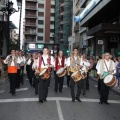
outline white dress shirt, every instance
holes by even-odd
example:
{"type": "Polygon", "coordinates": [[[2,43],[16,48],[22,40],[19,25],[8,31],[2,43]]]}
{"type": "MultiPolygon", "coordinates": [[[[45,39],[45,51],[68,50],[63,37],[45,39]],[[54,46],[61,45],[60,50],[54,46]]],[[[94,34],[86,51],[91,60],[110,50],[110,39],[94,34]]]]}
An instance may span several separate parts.
{"type": "Polygon", "coordinates": [[[82,66],[81,71],[83,71],[87,72],[87,68],[85,68],[90,66],[90,63],[87,61],[85,61],[81,59],[80,65],[82,66]]]}

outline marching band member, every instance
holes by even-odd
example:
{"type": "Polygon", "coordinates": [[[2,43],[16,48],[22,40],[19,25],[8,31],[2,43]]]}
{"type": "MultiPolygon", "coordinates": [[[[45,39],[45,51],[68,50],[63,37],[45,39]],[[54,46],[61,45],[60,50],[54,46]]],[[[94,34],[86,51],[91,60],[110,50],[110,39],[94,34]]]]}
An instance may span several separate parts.
{"type": "MultiPolygon", "coordinates": [[[[65,67],[65,58],[63,56],[63,51],[59,51],[58,56],[55,60],[55,71],[57,72],[60,68],[65,67]]],[[[58,88],[59,86],[59,92],[62,93],[63,86],[64,76],[60,77],[55,73],[55,86],[54,90],[57,94],[58,88]]]]}
{"type": "Polygon", "coordinates": [[[100,62],[99,63],[97,66],[97,72],[100,77],[101,81],[101,85],[100,98],[100,104],[106,103],[105,104],[109,105],[108,100],[109,92],[109,88],[111,88],[106,85],[105,84],[103,80],[103,76],[105,72],[109,72],[111,74],[115,74],[116,73],[115,64],[110,58],[110,54],[109,53],[105,53],[105,57],[104,60],[103,60],[100,62]]]}
{"type": "Polygon", "coordinates": [[[83,95],[87,94],[86,93],[86,86],[87,78],[87,74],[90,64],[87,59],[86,59],[84,55],[81,55],[81,61],[80,65],[83,66],[81,68],[81,72],[83,75],[83,79],[81,80],[83,92],[83,95]]]}
{"type": "Polygon", "coordinates": [[[11,53],[11,55],[8,55],[4,61],[5,64],[8,64],[8,75],[10,83],[10,92],[8,93],[13,93],[11,94],[15,96],[16,95],[15,91],[16,83],[17,69],[17,64],[20,64],[21,60],[20,62],[19,60],[15,55],[15,50],[12,50],[11,53]]]}
{"type": "MultiPolygon", "coordinates": [[[[79,55],[78,54],[78,48],[77,47],[73,49],[73,55],[67,59],[67,67],[68,75],[72,74],[74,72],[79,70],[81,66],[80,65],[80,59],[81,59],[79,55]]],[[[81,102],[80,98],[81,88],[81,81],[75,82],[74,80],[73,79],[72,77],[70,82],[71,84],[71,90],[72,102],[75,102],[75,98],[78,102],[81,102]],[[74,91],[75,85],[75,83],[77,84],[77,92],[76,97],[74,91]]]]}
{"type": "Polygon", "coordinates": [[[19,51],[20,61],[21,59],[20,68],[20,79],[22,86],[24,83],[23,75],[24,73],[24,67],[26,59],[25,58],[23,55],[23,52],[21,51],[19,51]]]}
{"type": "MultiPolygon", "coordinates": [[[[35,72],[35,74],[39,74],[40,71],[40,74],[42,70],[46,70],[46,68],[50,76],[51,73],[50,72],[52,67],[54,67],[54,58],[48,54],[48,49],[49,48],[45,47],[43,49],[43,54],[41,58],[39,58],[38,67],[38,71],[35,72]]],[[[40,76],[39,79],[39,102],[42,103],[48,101],[46,99],[48,94],[48,90],[49,82],[50,77],[46,79],[45,79],[40,76]]]]}
{"type": "Polygon", "coordinates": [[[34,81],[35,91],[35,95],[39,94],[38,93],[38,89],[39,81],[39,71],[40,73],[38,66],[39,68],[38,64],[39,66],[39,60],[40,60],[42,56],[41,53],[37,53],[39,54],[36,54],[36,60],[35,58],[34,62],[32,66],[33,71],[34,69],[34,81]]]}
{"type": "Polygon", "coordinates": [[[20,61],[19,65],[17,62],[17,77],[16,84],[16,88],[20,88],[20,81],[21,83],[20,77],[20,73],[21,69],[20,68],[20,63],[23,61],[19,58],[22,58],[19,56],[19,52],[20,51],[16,50],[15,54],[16,58],[20,61]]]}
{"type": "MultiPolygon", "coordinates": [[[[102,54],[102,59],[100,59],[97,63],[96,68],[98,71],[98,65],[102,63],[104,61],[105,55],[106,54],[102,54]]],[[[100,94],[101,88],[101,80],[99,76],[98,81],[98,91],[100,94]]]]}

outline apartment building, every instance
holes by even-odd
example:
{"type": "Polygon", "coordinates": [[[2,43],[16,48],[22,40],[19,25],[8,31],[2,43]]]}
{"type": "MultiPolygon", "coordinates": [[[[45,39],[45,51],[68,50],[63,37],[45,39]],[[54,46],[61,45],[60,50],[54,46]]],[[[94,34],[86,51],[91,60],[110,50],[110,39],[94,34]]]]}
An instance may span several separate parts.
{"type": "Polygon", "coordinates": [[[25,45],[27,49],[29,46],[29,44],[36,44],[32,46],[36,46],[33,48],[29,48],[32,50],[39,50],[40,48],[38,47],[40,43],[41,44],[53,44],[54,27],[54,18],[55,10],[54,12],[55,6],[55,1],[53,0],[26,0],[25,3],[25,7],[26,5],[25,10],[25,45]]]}

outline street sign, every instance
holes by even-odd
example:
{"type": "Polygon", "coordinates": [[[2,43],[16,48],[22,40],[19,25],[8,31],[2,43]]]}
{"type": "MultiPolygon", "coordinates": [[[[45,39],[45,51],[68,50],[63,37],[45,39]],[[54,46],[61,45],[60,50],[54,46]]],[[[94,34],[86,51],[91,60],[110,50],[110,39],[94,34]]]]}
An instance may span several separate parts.
{"type": "Polygon", "coordinates": [[[43,44],[38,44],[38,48],[42,49],[44,46],[43,44]]]}
{"type": "Polygon", "coordinates": [[[29,48],[35,48],[35,44],[29,44],[29,48]]]}
{"type": "Polygon", "coordinates": [[[101,45],[103,44],[103,40],[98,40],[98,44],[102,44],[101,45]]]}

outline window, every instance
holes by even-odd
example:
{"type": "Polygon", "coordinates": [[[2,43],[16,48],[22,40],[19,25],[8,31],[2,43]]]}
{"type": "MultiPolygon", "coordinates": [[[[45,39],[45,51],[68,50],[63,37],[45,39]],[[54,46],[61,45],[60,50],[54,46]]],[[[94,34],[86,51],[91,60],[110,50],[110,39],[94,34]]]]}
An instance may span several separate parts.
{"type": "Polygon", "coordinates": [[[50,32],[54,33],[54,29],[50,29],[50,32]]]}
{"type": "Polygon", "coordinates": [[[51,5],[51,8],[55,8],[55,5],[51,5]]]}
{"type": "Polygon", "coordinates": [[[38,8],[44,8],[44,4],[38,4],[38,8]]]}
{"type": "Polygon", "coordinates": [[[38,20],[38,24],[44,24],[44,21],[42,20],[38,20]]]}
{"type": "Polygon", "coordinates": [[[54,17],[56,15],[53,13],[51,13],[51,16],[54,17]]]}
{"type": "Polygon", "coordinates": [[[44,12],[38,12],[38,16],[44,16],[44,12]]]}
{"type": "Polygon", "coordinates": [[[50,24],[54,24],[54,21],[50,21],[50,24]]]}
{"type": "Polygon", "coordinates": [[[43,37],[42,36],[38,36],[37,39],[37,41],[43,41],[43,37]]]}
{"type": "Polygon", "coordinates": [[[53,37],[50,37],[50,40],[53,40],[53,37]]]}
{"type": "Polygon", "coordinates": [[[43,29],[42,28],[38,28],[38,33],[43,33],[43,29]]]}

